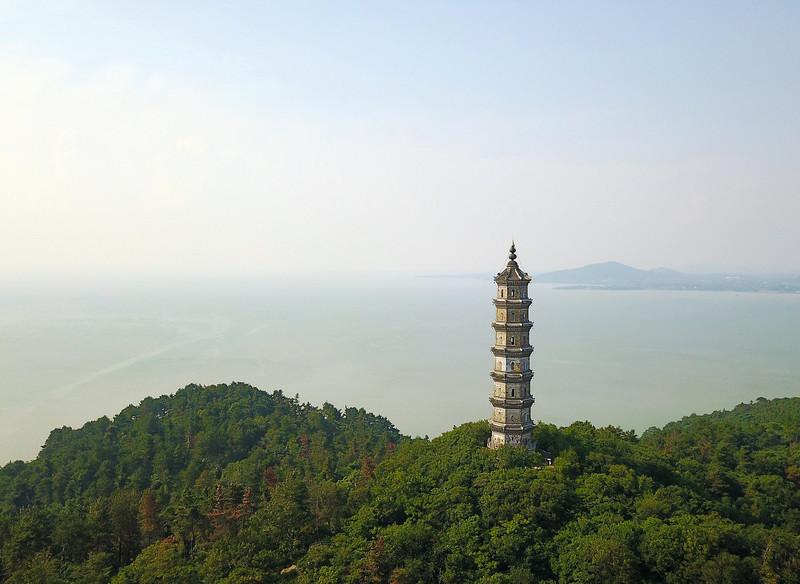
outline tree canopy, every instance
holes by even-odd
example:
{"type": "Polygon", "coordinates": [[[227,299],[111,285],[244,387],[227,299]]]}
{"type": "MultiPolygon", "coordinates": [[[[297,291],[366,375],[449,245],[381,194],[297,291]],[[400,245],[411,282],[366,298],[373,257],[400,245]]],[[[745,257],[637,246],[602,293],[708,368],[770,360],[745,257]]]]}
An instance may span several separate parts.
{"type": "Polygon", "coordinates": [[[356,408],[315,407],[277,392],[269,394],[242,383],[204,387],[191,385],[170,396],[154,397],[77,429],[54,429],[35,461],[10,463],[0,469],[0,582],[149,583],[153,582],[294,583],[596,583],[800,582],[800,398],[791,398],[743,404],[731,411],[688,417],[636,437],[635,432],[578,421],[564,428],[540,422],[534,431],[538,453],[516,448],[486,449],[489,427],[485,421],[467,423],[432,440],[404,438],[388,420],[356,408]]]}

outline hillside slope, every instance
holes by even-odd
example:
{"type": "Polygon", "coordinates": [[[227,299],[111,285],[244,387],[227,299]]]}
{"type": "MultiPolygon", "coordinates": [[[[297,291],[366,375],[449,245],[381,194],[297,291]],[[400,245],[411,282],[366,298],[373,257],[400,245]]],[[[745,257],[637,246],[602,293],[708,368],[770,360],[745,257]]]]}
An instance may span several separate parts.
{"type": "Polygon", "coordinates": [[[730,411],[688,417],[638,437],[631,431],[579,422],[563,428],[539,422],[534,437],[553,462],[550,466],[541,453],[509,448],[491,452],[485,446],[489,433],[486,421],[467,423],[431,441],[404,439],[386,419],[352,408],[341,412],[327,404],[320,408],[243,385],[192,387],[127,408],[112,420],[100,419],[78,430],[54,430],[36,461],[10,464],[0,469],[0,566],[5,582],[91,583],[200,582],[396,583],[641,582],[797,582],[800,574],[800,398],[745,403],[730,411]]]}

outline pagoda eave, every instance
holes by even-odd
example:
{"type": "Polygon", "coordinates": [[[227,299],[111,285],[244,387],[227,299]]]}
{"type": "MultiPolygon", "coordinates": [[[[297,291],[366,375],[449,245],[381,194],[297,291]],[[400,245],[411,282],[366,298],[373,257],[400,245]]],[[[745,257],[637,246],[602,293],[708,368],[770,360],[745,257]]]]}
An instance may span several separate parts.
{"type": "Polygon", "coordinates": [[[529,357],[534,351],[534,347],[530,346],[519,346],[515,347],[503,346],[491,346],[492,354],[498,357],[508,357],[512,358],[529,357]]]}
{"type": "Polygon", "coordinates": [[[493,298],[493,304],[497,307],[524,308],[529,307],[532,303],[532,299],[528,298],[493,298]]]}
{"type": "Polygon", "coordinates": [[[497,397],[491,394],[489,398],[491,404],[496,407],[513,408],[518,408],[518,409],[530,407],[535,403],[535,398],[531,396],[524,398],[507,398],[497,397]]]}
{"type": "Polygon", "coordinates": [[[530,330],[534,323],[530,321],[520,322],[496,321],[491,324],[495,330],[518,330],[516,329],[530,330]]]}
{"type": "Polygon", "coordinates": [[[531,380],[534,376],[534,372],[529,370],[527,371],[501,371],[491,370],[491,376],[494,381],[513,382],[521,382],[525,380],[531,380]]]}
{"type": "Polygon", "coordinates": [[[535,427],[535,423],[531,421],[523,423],[513,423],[513,424],[498,422],[493,420],[489,420],[489,425],[491,430],[505,433],[506,434],[529,434],[535,427]]]}

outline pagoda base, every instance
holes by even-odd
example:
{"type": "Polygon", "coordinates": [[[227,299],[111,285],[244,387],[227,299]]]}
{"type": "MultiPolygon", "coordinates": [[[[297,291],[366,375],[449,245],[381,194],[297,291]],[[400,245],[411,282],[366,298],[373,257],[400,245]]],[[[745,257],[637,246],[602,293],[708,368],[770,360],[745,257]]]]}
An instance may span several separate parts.
{"type": "Polygon", "coordinates": [[[507,446],[524,447],[532,451],[536,449],[536,443],[532,438],[530,432],[510,433],[493,431],[486,445],[491,449],[497,449],[503,446],[507,446]]]}

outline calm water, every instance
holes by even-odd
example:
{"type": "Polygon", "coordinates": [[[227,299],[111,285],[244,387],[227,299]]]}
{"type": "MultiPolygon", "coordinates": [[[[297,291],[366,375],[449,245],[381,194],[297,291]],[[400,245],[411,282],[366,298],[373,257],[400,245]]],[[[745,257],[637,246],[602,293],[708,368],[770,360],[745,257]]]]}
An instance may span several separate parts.
{"type": "MultiPolygon", "coordinates": [[[[267,281],[218,284],[194,283],[80,287],[54,283],[44,287],[6,286],[0,294],[0,399],[0,462],[33,458],[52,427],[77,426],[103,415],[110,416],[145,397],[171,393],[189,383],[247,382],[267,391],[278,389],[316,405],[357,406],[388,416],[404,434],[435,436],[463,422],[488,417],[494,288],[491,279],[364,277],[342,282],[267,281]]],[[[565,426],[578,418],[642,431],[694,412],[705,413],[762,397],[800,396],[800,295],[649,291],[563,291],[533,284],[534,418],[565,426]]]]}

